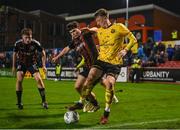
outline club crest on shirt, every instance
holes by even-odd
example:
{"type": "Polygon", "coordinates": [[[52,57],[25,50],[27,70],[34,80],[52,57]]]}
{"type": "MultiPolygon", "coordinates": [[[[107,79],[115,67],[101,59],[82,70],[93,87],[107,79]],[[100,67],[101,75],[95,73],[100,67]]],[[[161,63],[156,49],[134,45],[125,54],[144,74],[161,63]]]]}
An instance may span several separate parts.
{"type": "Polygon", "coordinates": [[[115,29],[111,29],[111,33],[115,33],[115,29]]]}

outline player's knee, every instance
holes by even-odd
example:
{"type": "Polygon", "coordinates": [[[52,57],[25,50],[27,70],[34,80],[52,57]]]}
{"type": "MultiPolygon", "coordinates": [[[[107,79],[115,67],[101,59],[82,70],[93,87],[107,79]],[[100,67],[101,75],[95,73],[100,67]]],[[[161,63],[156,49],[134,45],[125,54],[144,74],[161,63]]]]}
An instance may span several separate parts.
{"type": "Polygon", "coordinates": [[[111,90],[113,90],[114,86],[114,84],[110,82],[106,88],[106,89],[111,90]]]}
{"type": "Polygon", "coordinates": [[[42,81],[41,80],[41,77],[38,75],[34,75],[34,79],[38,82],[42,81]]]}
{"type": "Polygon", "coordinates": [[[23,80],[21,79],[17,79],[17,83],[20,84],[22,84],[23,80]]]}
{"type": "Polygon", "coordinates": [[[39,83],[41,82],[39,78],[35,78],[36,82],[39,83]]]}
{"type": "Polygon", "coordinates": [[[83,86],[77,85],[74,86],[74,87],[77,91],[81,91],[82,87],[83,86]]]}

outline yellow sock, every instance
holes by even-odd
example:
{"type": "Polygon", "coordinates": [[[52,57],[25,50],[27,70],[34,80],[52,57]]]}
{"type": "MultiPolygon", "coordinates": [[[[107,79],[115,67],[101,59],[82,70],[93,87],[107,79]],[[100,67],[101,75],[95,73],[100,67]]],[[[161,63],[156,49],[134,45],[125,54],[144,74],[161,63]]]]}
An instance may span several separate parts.
{"type": "Polygon", "coordinates": [[[81,95],[79,101],[80,102],[82,103],[83,101],[83,99],[81,95]]]}
{"type": "Polygon", "coordinates": [[[106,89],[105,96],[105,102],[106,100],[105,108],[110,108],[110,104],[111,105],[114,94],[114,91],[112,90],[106,89]]]}

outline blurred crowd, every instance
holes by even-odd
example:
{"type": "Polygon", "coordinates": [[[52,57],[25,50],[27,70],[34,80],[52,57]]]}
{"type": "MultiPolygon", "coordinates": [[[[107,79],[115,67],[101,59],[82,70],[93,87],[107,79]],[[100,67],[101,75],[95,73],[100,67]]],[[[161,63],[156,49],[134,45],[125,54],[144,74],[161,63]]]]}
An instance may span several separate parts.
{"type": "Polygon", "coordinates": [[[60,49],[48,49],[50,50],[46,50],[46,67],[56,67],[54,66],[58,63],[60,64],[64,67],[75,67],[81,60],[81,56],[78,55],[78,53],[72,50],[67,54],[57,61],[57,63],[53,63],[52,60],[52,58],[56,56],[59,52],[60,51],[62,50],[60,49]]]}
{"type": "Polygon", "coordinates": [[[174,60],[175,61],[180,60],[180,46],[175,44],[173,48],[171,44],[166,45],[168,46],[167,47],[161,42],[153,42],[153,40],[152,39],[148,39],[147,43],[143,45],[141,43],[138,48],[138,51],[137,55],[139,59],[140,58],[142,63],[142,67],[146,67],[157,66],[160,64],[162,64],[166,62],[166,61],[170,61],[174,60]]]}
{"type": "MultiPolygon", "coordinates": [[[[180,45],[176,45],[172,46],[171,44],[168,44],[167,47],[163,43],[159,42],[154,43],[152,39],[148,39],[147,43],[145,44],[139,44],[138,51],[138,53],[136,54],[132,54],[130,51],[124,59],[124,66],[131,65],[131,64],[135,56],[136,58],[136,56],[141,60],[142,66],[143,67],[150,67],[157,66],[166,62],[167,61],[176,60],[180,60],[180,45]]],[[[79,56],[75,51],[71,51],[57,62],[63,66],[64,67],[75,67],[81,60],[81,56],[79,56]]],[[[0,53],[0,68],[10,68],[12,64],[12,53],[14,52],[2,52],[4,53],[0,53]]],[[[53,63],[51,59],[56,55],[59,54],[57,53],[63,49],[57,48],[53,49],[46,49],[46,58],[47,56],[46,63],[46,67],[55,67],[56,63],[53,63]]],[[[39,66],[41,66],[41,63],[39,63],[39,66]]]]}
{"type": "Polygon", "coordinates": [[[12,54],[14,53],[10,52],[4,52],[0,53],[0,68],[10,68],[12,65],[12,54]]]}

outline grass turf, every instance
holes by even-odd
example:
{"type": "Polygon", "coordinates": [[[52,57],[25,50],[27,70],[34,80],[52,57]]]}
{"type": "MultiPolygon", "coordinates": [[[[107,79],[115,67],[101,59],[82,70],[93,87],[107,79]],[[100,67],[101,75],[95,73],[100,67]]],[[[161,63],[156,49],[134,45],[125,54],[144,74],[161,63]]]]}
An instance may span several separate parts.
{"type": "Polygon", "coordinates": [[[74,83],[73,81],[57,81],[59,82],[49,81],[45,80],[47,98],[49,105],[49,109],[47,110],[42,108],[41,104],[41,100],[36,86],[36,82],[32,79],[25,79],[23,83],[24,88],[23,95],[24,110],[18,110],[16,104],[15,84],[16,80],[15,78],[8,78],[0,77],[0,129],[4,128],[29,129],[33,128],[40,129],[44,128],[51,129],[57,128],[58,129],[62,129],[99,128],[112,128],[144,128],[142,129],[151,128],[160,128],[158,129],[167,128],[180,128],[180,85],[172,84],[148,83],[141,83],[137,84],[127,83],[116,83],[116,90],[122,89],[124,92],[117,92],[116,94],[120,101],[118,104],[112,104],[111,114],[107,125],[99,125],[98,123],[104,109],[104,89],[101,85],[97,85],[94,90],[97,96],[98,101],[100,102],[101,108],[98,112],[94,113],[83,113],[82,111],[78,111],[80,115],[80,121],[77,123],[68,125],[64,123],[63,115],[66,111],[65,106],[72,105],[74,101],[78,100],[79,96],[73,87],[74,83]]]}

